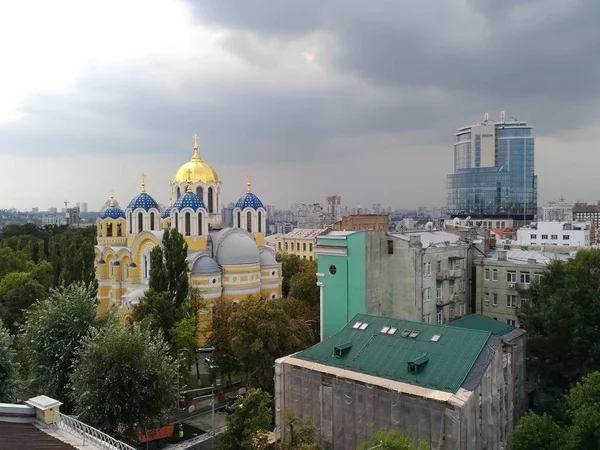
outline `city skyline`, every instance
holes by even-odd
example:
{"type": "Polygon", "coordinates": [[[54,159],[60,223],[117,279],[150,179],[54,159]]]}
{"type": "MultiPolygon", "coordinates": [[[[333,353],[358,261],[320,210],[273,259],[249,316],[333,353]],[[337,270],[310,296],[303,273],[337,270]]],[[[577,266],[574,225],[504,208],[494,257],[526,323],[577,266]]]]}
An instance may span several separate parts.
{"type": "Polygon", "coordinates": [[[292,2],[286,5],[264,0],[246,6],[224,1],[201,4],[173,1],[119,3],[120,16],[110,14],[112,2],[87,3],[85,8],[75,1],[8,3],[0,6],[0,43],[8,69],[0,77],[0,190],[0,208],[44,208],[84,198],[93,210],[107,201],[111,187],[122,205],[138,194],[141,172],[148,173],[148,190],[160,203],[168,203],[167,183],[175,169],[189,158],[193,133],[200,134],[200,155],[215,168],[227,189],[223,193],[224,202],[235,201],[244,191],[246,173],[252,173],[254,189],[265,203],[283,207],[292,202],[324,201],[324,196],[336,193],[356,204],[444,206],[446,177],[453,167],[452,139],[457,128],[480,120],[486,110],[494,120],[502,109],[535,127],[539,205],[561,196],[595,203],[597,195],[589,190],[600,158],[593,150],[599,143],[594,105],[598,94],[595,60],[588,57],[600,37],[596,25],[600,10],[593,2],[545,0],[543,20],[536,20],[540,2],[530,1],[499,7],[455,0],[416,5],[388,4],[376,10],[363,2],[292,2]],[[564,174],[577,170],[577,176],[565,182],[564,174]],[[111,28],[110,40],[101,31],[111,28]]]}

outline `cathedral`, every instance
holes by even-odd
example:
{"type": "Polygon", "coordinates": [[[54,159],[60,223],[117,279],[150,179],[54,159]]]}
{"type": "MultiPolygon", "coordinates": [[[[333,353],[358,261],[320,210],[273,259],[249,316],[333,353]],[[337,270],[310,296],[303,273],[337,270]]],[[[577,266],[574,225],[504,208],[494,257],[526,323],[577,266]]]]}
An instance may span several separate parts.
{"type": "Polygon", "coordinates": [[[142,175],[141,191],[129,203],[125,210],[120,209],[111,192],[110,202],[97,220],[96,270],[98,283],[99,313],[104,314],[113,308],[128,316],[133,306],[139,303],[148,287],[151,263],[150,251],[162,242],[163,229],[174,229],[183,235],[188,247],[188,269],[190,285],[197,288],[205,300],[222,299],[233,302],[239,302],[251,294],[261,294],[272,300],[281,296],[282,282],[281,264],[276,261],[275,252],[265,245],[266,211],[260,199],[254,194],[248,179],[246,192],[237,202],[233,211],[233,228],[222,227],[221,204],[221,183],[215,170],[200,158],[198,151],[198,138],[194,135],[194,152],[191,160],[180,167],[171,183],[171,200],[164,210],[146,190],[145,176],[142,175]]]}

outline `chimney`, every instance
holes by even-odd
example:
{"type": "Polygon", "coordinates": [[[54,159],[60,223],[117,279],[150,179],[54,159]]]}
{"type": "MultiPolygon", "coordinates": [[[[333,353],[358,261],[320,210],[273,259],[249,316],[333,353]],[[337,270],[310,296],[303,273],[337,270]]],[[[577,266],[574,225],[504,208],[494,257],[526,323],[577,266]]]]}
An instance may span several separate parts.
{"type": "Polygon", "coordinates": [[[507,251],[505,250],[498,250],[498,261],[506,261],[507,259],[507,251]]]}
{"type": "Polygon", "coordinates": [[[527,260],[527,264],[530,265],[535,265],[536,263],[536,259],[534,258],[530,258],[527,260]]]}
{"type": "Polygon", "coordinates": [[[44,395],[41,395],[25,401],[26,404],[35,409],[36,417],[41,423],[48,425],[54,423],[56,414],[60,411],[60,407],[62,403],[44,395]]]}

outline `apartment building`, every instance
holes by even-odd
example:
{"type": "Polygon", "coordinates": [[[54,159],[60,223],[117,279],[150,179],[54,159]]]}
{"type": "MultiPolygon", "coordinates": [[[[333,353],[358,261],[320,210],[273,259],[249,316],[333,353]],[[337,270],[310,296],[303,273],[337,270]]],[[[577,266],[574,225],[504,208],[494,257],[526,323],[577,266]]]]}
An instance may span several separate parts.
{"type": "Polygon", "coordinates": [[[595,224],[588,222],[570,222],[548,221],[540,221],[529,226],[520,228],[517,232],[517,243],[522,246],[541,245],[547,245],[571,247],[588,247],[595,242],[595,224]]]}
{"type": "Polygon", "coordinates": [[[372,230],[389,231],[389,218],[387,215],[365,214],[363,215],[350,215],[345,217],[340,221],[336,222],[335,229],[339,231],[353,231],[372,230]]]}
{"type": "Polygon", "coordinates": [[[275,251],[285,253],[296,255],[303,259],[311,261],[316,259],[314,251],[318,237],[326,234],[331,230],[327,228],[319,229],[305,229],[297,228],[286,234],[279,234],[275,236],[275,251]]]}

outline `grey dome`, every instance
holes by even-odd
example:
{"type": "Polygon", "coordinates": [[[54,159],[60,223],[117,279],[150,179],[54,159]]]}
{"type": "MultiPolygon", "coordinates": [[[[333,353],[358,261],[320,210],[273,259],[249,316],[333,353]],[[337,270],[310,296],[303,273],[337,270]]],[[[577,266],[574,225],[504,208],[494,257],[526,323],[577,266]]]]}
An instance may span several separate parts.
{"type": "Polygon", "coordinates": [[[216,274],[221,272],[221,269],[214,259],[208,256],[202,256],[194,262],[191,273],[193,275],[201,275],[216,274]]]}
{"type": "Polygon", "coordinates": [[[278,266],[275,256],[271,251],[267,250],[264,250],[260,252],[260,266],[265,267],[278,266]]]}
{"type": "Polygon", "coordinates": [[[226,235],[219,241],[216,253],[216,260],[219,265],[232,265],[259,264],[259,251],[255,242],[251,236],[240,231],[235,231],[226,235]]]}

